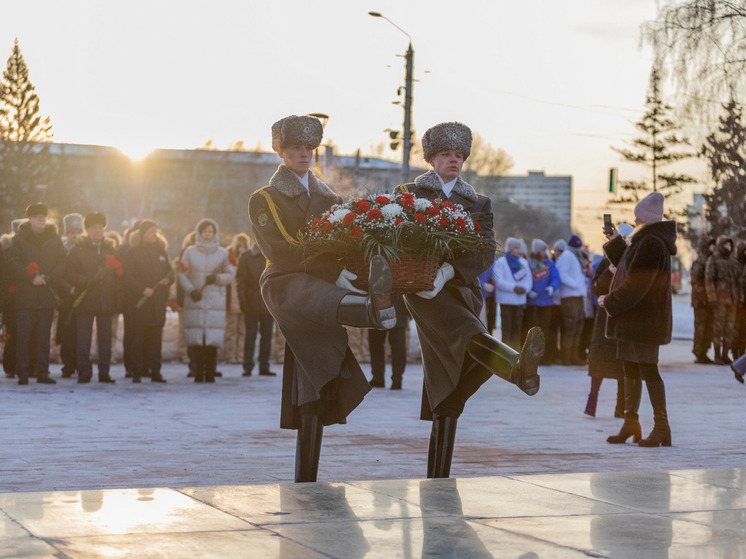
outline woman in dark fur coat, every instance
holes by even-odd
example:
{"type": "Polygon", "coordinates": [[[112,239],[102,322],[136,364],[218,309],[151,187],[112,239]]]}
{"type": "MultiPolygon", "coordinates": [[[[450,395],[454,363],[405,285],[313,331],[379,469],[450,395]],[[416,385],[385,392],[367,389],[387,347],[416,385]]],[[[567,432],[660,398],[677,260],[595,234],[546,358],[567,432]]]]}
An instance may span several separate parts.
{"type": "Polygon", "coordinates": [[[608,437],[607,441],[612,444],[623,443],[631,436],[641,446],[671,446],[671,433],[667,417],[665,387],[658,369],[659,346],[670,342],[672,330],[671,273],[671,255],[676,254],[676,225],[674,221],[663,221],[663,195],[654,191],[635,206],[636,227],[629,248],[616,231],[608,236],[610,240],[604,246],[604,252],[617,269],[608,295],[599,298],[599,306],[605,308],[608,315],[605,336],[617,340],[617,358],[623,361],[625,381],[625,414],[624,423],[619,434],[608,437]],[[642,440],[638,412],[641,396],[641,380],[645,380],[654,414],[654,427],[648,438],[642,440]]]}

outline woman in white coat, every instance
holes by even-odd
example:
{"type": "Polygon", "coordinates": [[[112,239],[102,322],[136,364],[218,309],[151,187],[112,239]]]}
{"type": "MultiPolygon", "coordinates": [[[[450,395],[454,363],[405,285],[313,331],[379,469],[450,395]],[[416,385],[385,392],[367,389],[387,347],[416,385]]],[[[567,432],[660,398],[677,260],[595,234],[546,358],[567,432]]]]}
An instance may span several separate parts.
{"type": "Polygon", "coordinates": [[[521,257],[521,240],[511,237],[506,240],[506,251],[504,256],[498,259],[493,266],[493,271],[496,289],[496,300],[500,307],[502,341],[517,351],[521,350],[521,333],[524,307],[526,303],[526,294],[531,290],[533,282],[530,266],[527,260],[521,257]]]}
{"type": "Polygon", "coordinates": [[[195,382],[214,382],[217,360],[217,350],[223,346],[226,320],[226,286],[230,284],[235,274],[234,267],[230,264],[228,251],[219,245],[218,225],[215,221],[205,218],[198,223],[196,229],[196,243],[185,250],[182,257],[182,267],[178,279],[185,293],[184,310],[184,333],[186,345],[192,349],[195,361],[195,382]]]}

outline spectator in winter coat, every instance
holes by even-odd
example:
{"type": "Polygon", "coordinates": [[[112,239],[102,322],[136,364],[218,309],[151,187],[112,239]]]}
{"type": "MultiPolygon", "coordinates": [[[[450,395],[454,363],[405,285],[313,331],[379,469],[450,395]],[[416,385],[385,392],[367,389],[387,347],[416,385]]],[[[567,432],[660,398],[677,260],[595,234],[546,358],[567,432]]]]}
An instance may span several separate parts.
{"type": "Polygon", "coordinates": [[[643,447],[671,446],[671,430],[668,422],[665,386],[658,369],[659,347],[670,342],[672,329],[671,274],[671,256],[676,254],[676,222],[663,220],[663,194],[653,191],[635,206],[636,227],[628,247],[623,238],[613,231],[604,247],[604,252],[616,269],[608,295],[598,297],[598,304],[607,310],[606,336],[617,340],[617,358],[623,360],[625,391],[625,419],[620,432],[607,438],[608,442],[614,444],[624,443],[630,436],[643,447]],[[638,412],[642,389],[642,379],[645,383],[654,413],[654,428],[648,437],[642,440],[638,412]]]}
{"type": "Polygon", "coordinates": [[[491,266],[490,268],[479,276],[479,280],[483,296],[485,303],[484,308],[481,314],[483,321],[487,327],[488,332],[491,336],[496,327],[497,309],[493,269],[491,266]]]}
{"type": "Polygon", "coordinates": [[[259,375],[268,376],[276,376],[270,369],[270,360],[274,323],[274,319],[268,310],[261,295],[260,284],[260,278],[266,266],[266,260],[256,245],[252,242],[247,250],[243,251],[238,259],[237,278],[237,297],[243,317],[245,335],[243,361],[243,376],[251,376],[254,365],[254,361],[257,333],[259,337],[259,350],[258,355],[259,375]]]}
{"type": "MultiPolygon", "coordinates": [[[[58,289],[61,301],[57,315],[55,341],[60,347],[60,358],[62,362],[62,378],[71,378],[77,371],[77,363],[76,350],[77,346],[76,329],[74,322],[71,318],[72,312],[72,306],[75,296],[74,286],[70,285],[66,276],[60,279],[58,289]]],[[[64,234],[63,245],[68,256],[72,249],[83,234],[83,216],[77,212],[63,216],[63,230],[64,234]]]]}
{"type": "Polygon", "coordinates": [[[236,273],[231,283],[226,289],[226,318],[225,337],[223,349],[223,358],[225,362],[232,364],[244,363],[245,333],[245,320],[241,310],[237,287],[237,272],[240,255],[247,250],[250,244],[250,237],[244,233],[240,233],[233,236],[232,242],[228,249],[230,262],[236,273]]]}
{"type": "Polygon", "coordinates": [[[744,355],[746,348],[746,240],[740,239],[736,243],[736,258],[741,267],[741,291],[740,289],[741,302],[738,306],[736,318],[736,338],[733,350],[734,360],[739,358],[744,355]]]}
{"type": "Polygon", "coordinates": [[[548,244],[540,239],[533,239],[531,246],[531,256],[529,262],[532,278],[532,287],[527,296],[526,310],[524,316],[523,339],[530,328],[539,326],[543,331],[548,333],[551,319],[552,308],[554,303],[553,294],[560,286],[560,276],[553,261],[548,256],[548,244]]]}
{"type": "Polygon", "coordinates": [[[587,277],[584,268],[586,264],[585,258],[582,252],[583,242],[579,236],[572,234],[567,241],[567,249],[561,254],[556,263],[561,280],[560,287],[560,292],[562,316],[561,343],[562,365],[586,365],[584,361],[579,354],[580,338],[585,320],[584,300],[588,291],[587,277]]]}
{"type": "Polygon", "coordinates": [[[497,259],[493,268],[493,272],[496,289],[496,300],[500,307],[502,341],[515,350],[520,350],[524,306],[526,305],[527,293],[532,289],[532,279],[530,267],[528,261],[520,256],[521,250],[521,240],[511,237],[506,240],[506,251],[504,256],[497,259]]]}
{"type": "MultiPolygon", "coordinates": [[[[554,292],[552,296],[553,303],[552,307],[548,333],[545,333],[547,347],[544,358],[544,364],[551,364],[561,362],[560,346],[560,333],[562,322],[561,300],[559,287],[554,292]]],[[[551,259],[554,263],[556,269],[556,263],[559,257],[567,248],[566,240],[560,239],[554,243],[551,252],[551,259]]],[[[560,270],[557,270],[558,275],[560,270]]]]}
{"type": "Polygon", "coordinates": [[[16,287],[16,374],[19,384],[26,385],[30,374],[30,365],[33,361],[38,383],[57,384],[49,375],[50,334],[55,310],[59,300],[55,288],[65,269],[65,249],[54,225],[47,223],[47,207],[42,203],[35,203],[27,207],[28,222],[22,224],[13,240],[9,254],[9,268],[16,287]]]}
{"type": "Polygon", "coordinates": [[[149,219],[142,219],[131,239],[132,247],[126,254],[123,264],[130,318],[126,328],[131,328],[132,378],[134,383],[140,383],[142,377],[149,373],[152,382],[166,383],[166,379],[161,375],[162,359],[162,332],[166,318],[166,310],[170,286],[174,280],[174,273],[171,267],[166,250],[167,244],[164,238],[159,235],[157,223],[149,219]]]}
{"type": "Polygon", "coordinates": [[[114,379],[110,377],[110,370],[112,347],[112,317],[120,308],[123,268],[116,256],[116,250],[112,242],[104,237],[107,221],[102,213],[91,213],[86,215],[84,223],[86,235],[80,238],[70,251],[66,265],[66,280],[75,287],[76,298],[71,309],[73,319],[62,327],[76,329],[78,383],[90,382],[92,375],[92,365],[90,357],[94,319],[96,323],[98,346],[98,381],[104,383],[115,383],[114,379]]]}
{"type": "Polygon", "coordinates": [[[741,280],[742,268],[733,254],[733,240],[726,236],[718,236],[714,253],[708,258],[705,270],[705,284],[709,304],[713,307],[713,337],[715,357],[714,362],[720,365],[732,363],[727,353],[734,347],[736,329],[736,319],[737,307],[741,302],[742,295],[741,280]]]}
{"type": "Polygon", "coordinates": [[[707,235],[700,239],[698,252],[690,270],[691,302],[694,312],[694,331],[692,352],[695,356],[694,364],[713,364],[712,360],[708,357],[707,353],[712,343],[712,332],[714,308],[708,301],[705,279],[705,273],[707,261],[715,249],[715,239],[707,235]]]}
{"type": "Polygon", "coordinates": [[[226,287],[233,279],[235,271],[228,258],[228,251],[219,245],[219,234],[217,222],[205,217],[196,225],[196,243],[185,250],[181,261],[183,266],[177,278],[184,291],[184,335],[187,346],[191,347],[195,362],[195,382],[204,382],[213,383],[215,378],[218,349],[223,346],[226,318],[226,287]]]}

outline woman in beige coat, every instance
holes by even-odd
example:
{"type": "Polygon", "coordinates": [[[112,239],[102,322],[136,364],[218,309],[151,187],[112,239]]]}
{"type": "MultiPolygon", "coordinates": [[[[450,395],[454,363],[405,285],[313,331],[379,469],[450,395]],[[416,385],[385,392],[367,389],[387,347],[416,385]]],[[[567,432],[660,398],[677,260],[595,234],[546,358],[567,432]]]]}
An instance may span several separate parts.
{"type": "Polygon", "coordinates": [[[195,382],[214,382],[216,367],[217,350],[223,346],[226,317],[226,286],[230,284],[235,274],[234,268],[229,261],[227,250],[219,246],[219,233],[217,223],[210,219],[205,218],[198,223],[196,229],[196,243],[185,250],[182,259],[183,265],[178,278],[185,293],[184,308],[184,334],[186,345],[192,348],[195,361],[195,382]]]}

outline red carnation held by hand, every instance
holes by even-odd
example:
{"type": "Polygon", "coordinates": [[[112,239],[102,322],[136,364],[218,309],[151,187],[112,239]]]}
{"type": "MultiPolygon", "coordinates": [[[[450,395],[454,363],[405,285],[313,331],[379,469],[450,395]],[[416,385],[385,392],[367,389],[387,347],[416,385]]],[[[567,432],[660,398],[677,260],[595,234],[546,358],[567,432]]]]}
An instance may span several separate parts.
{"type": "Polygon", "coordinates": [[[229,254],[229,261],[232,266],[237,267],[237,261],[236,257],[232,254],[229,254]]]}
{"type": "Polygon", "coordinates": [[[32,276],[36,276],[39,272],[39,267],[37,263],[32,261],[27,265],[26,270],[27,275],[32,276]]]}
{"type": "Polygon", "coordinates": [[[121,263],[115,256],[111,255],[106,255],[106,266],[111,269],[115,271],[118,276],[123,276],[123,269],[121,263]]]}

